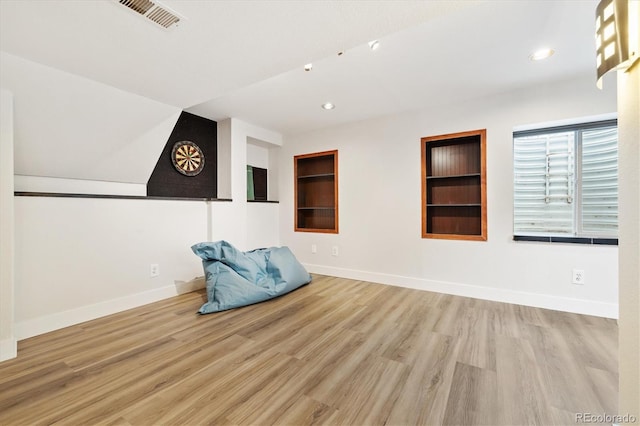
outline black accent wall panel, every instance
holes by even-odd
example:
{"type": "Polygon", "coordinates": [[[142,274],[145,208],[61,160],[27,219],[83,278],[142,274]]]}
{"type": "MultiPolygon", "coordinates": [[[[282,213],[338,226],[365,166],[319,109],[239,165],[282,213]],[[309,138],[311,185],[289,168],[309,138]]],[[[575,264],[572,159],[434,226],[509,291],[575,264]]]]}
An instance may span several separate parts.
{"type": "Polygon", "coordinates": [[[178,119],[147,184],[147,195],[160,197],[217,198],[217,122],[183,111],[178,119]],[[171,155],[174,144],[181,141],[192,141],[201,148],[205,158],[205,164],[202,172],[195,176],[186,176],[177,171],[172,162],[171,155]]]}

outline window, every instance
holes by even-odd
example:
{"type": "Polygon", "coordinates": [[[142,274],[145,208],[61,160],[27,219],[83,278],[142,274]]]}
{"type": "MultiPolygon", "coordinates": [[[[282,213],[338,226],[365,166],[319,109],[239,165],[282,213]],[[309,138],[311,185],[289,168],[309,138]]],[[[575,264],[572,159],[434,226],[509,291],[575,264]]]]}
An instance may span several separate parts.
{"type": "Polygon", "coordinates": [[[593,238],[617,238],[618,220],[618,156],[616,119],[578,125],[514,132],[514,236],[580,237],[593,238]]]}

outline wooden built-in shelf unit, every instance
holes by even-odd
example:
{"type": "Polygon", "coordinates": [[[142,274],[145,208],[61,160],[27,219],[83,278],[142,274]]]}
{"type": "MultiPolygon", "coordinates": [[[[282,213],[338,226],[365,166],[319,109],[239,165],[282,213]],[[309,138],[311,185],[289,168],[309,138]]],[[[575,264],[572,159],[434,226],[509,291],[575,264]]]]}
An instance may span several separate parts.
{"type": "Polygon", "coordinates": [[[334,233],[338,233],[338,150],[294,156],[295,202],[295,231],[334,233]]]}
{"type": "Polygon", "coordinates": [[[422,200],[422,238],[430,238],[474,240],[487,241],[486,160],[486,129],[465,132],[427,137],[421,138],[422,200]]]}

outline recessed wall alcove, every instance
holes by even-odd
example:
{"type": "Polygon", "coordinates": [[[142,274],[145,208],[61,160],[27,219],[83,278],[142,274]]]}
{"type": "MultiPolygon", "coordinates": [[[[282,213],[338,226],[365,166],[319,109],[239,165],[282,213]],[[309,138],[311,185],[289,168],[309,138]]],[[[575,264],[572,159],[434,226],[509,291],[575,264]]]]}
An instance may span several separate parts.
{"type": "Polygon", "coordinates": [[[279,165],[278,160],[280,147],[276,145],[249,136],[246,138],[247,156],[247,188],[247,201],[278,201],[278,177],[279,165]],[[253,183],[253,198],[250,197],[251,189],[251,180],[253,183]],[[252,167],[252,179],[250,179],[249,167],[252,167]]]}

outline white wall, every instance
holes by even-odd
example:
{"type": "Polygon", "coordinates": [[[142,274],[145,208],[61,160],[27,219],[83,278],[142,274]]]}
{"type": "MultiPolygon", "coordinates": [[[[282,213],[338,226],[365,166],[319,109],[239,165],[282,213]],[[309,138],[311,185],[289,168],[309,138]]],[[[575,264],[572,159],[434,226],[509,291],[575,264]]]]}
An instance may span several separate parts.
{"type": "Polygon", "coordinates": [[[279,235],[280,231],[279,222],[279,217],[280,213],[279,204],[275,203],[247,203],[247,245],[250,249],[270,247],[279,245],[279,235]]]}
{"type": "Polygon", "coordinates": [[[269,165],[269,149],[254,142],[250,137],[247,143],[247,164],[256,167],[268,169],[269,165]]]}
{"type": "Polygon", "coordinates": [[[15,197],[16,216],[15,225],[16,244],[15,299],[16,337],[20,339],[174,295],[176,280],[187,281],[202,274],[201,262],[190,250],[191,245],[206,239],[207,229],[207,211],[205,202],[141,200],[15,197]],[[150,278],[150,266],[153,262],[160,265],[160,276],[150,278]]]}
{"type": "Polygon", "coordinates": [[[17,344],[14,334],[14,203],[13,196],[14,188],[13,165],[13,147],[14,143],[13,126],[13,97],[11,93],[5,90],[0,90],[0,361],[15,357],[17,353],[17,344]]]}
{"type": "Polygon", "coordinates": [[[231,177],[232,159],[231,154],[231,119],[220,121],[217,122],[217,197],[229,199],[232,198],[231,177]]]}
{"type": "Polygon", "coordinates": [[[619,366],[619,413],[635,415],[636,419],[640,419],[640,250],[640,79],[640,62],[627,73],[618,72],[618,88],[620,163],[620,256],[619,261],[620,273],[619,366]]]}
{"type": "Polygon", "coordinates": [[[15,191],[24,192],[36,192],[74,194],[92,194],[115,195],[146,196],[146,184],[142,184],[75,179],[57,178],[33,176],[14,175],[15,191]]]}
{"type": "Polygon", "coordinates": [[[615,90],[597,91],[592,75],[563,82],[510,93],[468,103],[399,114],[285,138],[280,161],[281,243],[290,246],[310,271],[462,295],[613,317],[617,316],[617,247],[513,242],[512,237],[512,131],[515,126],[616,112],[615,90]],[[420,137],[471,130],[487,128],[488,242],[421,239],[420,137]],[[298,232],[293,232],[293,184],[292,155],[339,149],[339,183],[340,233],[336,235],[298,232]],[[572,268],[585,269],[586,283],[583,287],[571,284],[572,268]],[[331,248],[339,246],[339,257],[331,256],[331,248]],[[311,244],[317,244],[318,252],[311,254],[311,244]]]}

